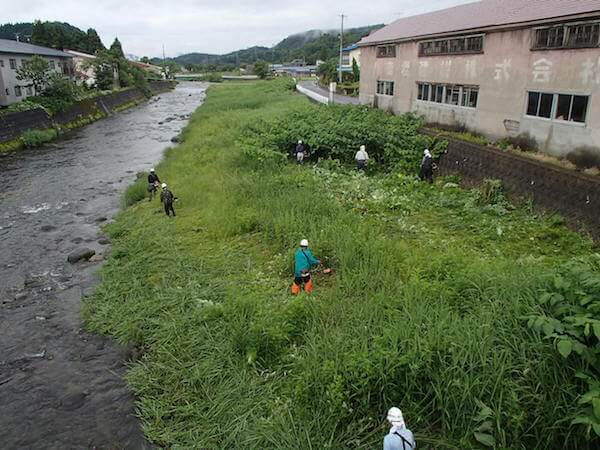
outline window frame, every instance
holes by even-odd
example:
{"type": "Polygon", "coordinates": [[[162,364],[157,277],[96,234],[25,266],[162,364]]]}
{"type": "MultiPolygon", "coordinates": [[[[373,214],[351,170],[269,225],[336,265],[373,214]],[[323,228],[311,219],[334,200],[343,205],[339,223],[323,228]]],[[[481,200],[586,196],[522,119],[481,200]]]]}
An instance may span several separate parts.
{"type": "Polygon", "coordinates": [[[9,58],[9,65],[10,69],[15,70],[17,69],[17,62],[16,58],[9,58]]]}
{"type": "Polygon", "coordinates": [[[555,50],[600,48],[600,20],[596,19],[597,20],[590,20],[573,22],[561,23],[549,26],[543,26],[532,28],[532,40],[530,48],[531,51],[546,51],[555,50]],[[592,27],[591,34],[596,36],[596,43],[580,44],[571,44],[571,34],[573,28],[590,26],[592,27]],[[546,31],[550,32],[557,29],[562,29],[562,44],[555,46],[547,45],[549,40],[549,35],[546,39],[546,45],[538,45],[538,33],[546,31]],[[593,31],[595,27],[597,31],[593,31]]]}
{"type": "Polygon", "coordinates": [[[377,80],[376,95],[389,97],[393,97],[395,93],[395,82],[391,80],[377,80]],[[380,93],[379,90],[380,85],[383,86],[383,93],[380,93]],[[391,94],[387,93],[384,93],[389,90],[385,87],[391,88],[391,94]]]}
{"type": "Polygon", "coordinates": [[[477,85],[466,84],[446,83],[423,82],[417,81],[417,99],[416,101],[433,105],[439,105],[450,108],[463,108],[469,110],[475,110],[478,108],[481,88],[477,85]],[[464,104],[465,94],[468,93],[468,100],[469,102],[474,92],[476,92],[476,102],[475,106],[471,106],[464,104]],[[452,98],[456,89],[458,89],[458,104],[448,103],[447,101],[449,94],[452,98]],[[424,86],[428,86],[428,99],[421,98],[424,86]]]}
{"type": "Polygon", "coordinates": [[[380,45],[376,46],[376,58],[395,58],[397,54],[397,50],[396,49],[397,45],[395,44],[387,44],[383,45],[380,45]],[[388,52],[391,47],[393,50],[392,52],[388,52]],[[382,52],[383,49],[386,49],[386,51],[382,52]]]}
{"type": "Polygon", "coordinates": [[[14,85],[15,97],[22,97],[22,91],[21,86],[17,85],[15,87],[14,85]]]}
{"type": "Polygon", "coordinates": [[[486,33],[480,33],[478,34],[470,34],[434,39],[425,40],[418,42],[418,57],[427,57],[459,55],[463,55],[484,54],[485,41],[486,33]],[[481,43],[480,48],[473,50],[469,50],[469,41],[475,38],[481,38],[481,43]],[[463,40],[462,49],[455,51],[451,51],[452,42],[463,40]],[[424,47],[433,48],[433,49],[440,48],[440,51],[429,52],[425,51],[424,47]]]}
{"type": "Polygon", "coordinates": [[[558,92],[550,91],[551,92],[532,89],[534,90],[526,90],[525,101],[524,117],[530,119],[567,125],[581,127],[588,127],[588,122],[592,97],[591,93],[571,92],[566,92],[562,91],[558,92]],[[569,118],[572,114],[574,101],[574,97],[587,97],[587,102],[585,112],[585,118],[583,122],[557,118],[559,100],[560,96],[571,96],[569,111],[569,118]],[[550,117],[545,117],[537,115],[532,115],[528,114],[529,100],[529,95],[536,92],[540,97],[538,101],[537,113],[539,114],[541,103],[541,99],[544,94],[553,96],[550,117]]]}

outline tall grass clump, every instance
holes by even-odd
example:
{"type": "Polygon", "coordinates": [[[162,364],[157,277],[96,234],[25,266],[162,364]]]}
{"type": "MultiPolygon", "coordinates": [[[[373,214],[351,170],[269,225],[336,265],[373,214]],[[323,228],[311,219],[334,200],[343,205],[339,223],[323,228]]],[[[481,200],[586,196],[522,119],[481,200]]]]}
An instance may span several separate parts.
{"type": "Polygon", "coordinates": [[[149,193],[148,190],[147,173],[143,172],[138,174],[136,181],[128,186],[124,192],[122,200],[123,206],[127,207],[132,205],[148,197],[149,193]]]}
{"type": "Polygon", "coordinates": [[[42,145],[55,139],[58,135],[57,129],[52,128],[47,129],[33,130],[28,130],[23,133],[20,139],[25,147],[30,148],[38,147],[42,145]]]}
{"type": "MultiPolygon", "coordinates": [[[[488,190],[463,190],[447,179],[428,185],[391,167],[415,164],[413,154],[426,142],[412,133],[409,118],[406,140],[410,154],[389,164],[389,170],[369,178],[325,159],[312,166],[289,165],[281,155],[300,137],[315,148],[320,144],[310,130],[333,117],[363,117],[379,136],[393,118],[375,111],[325,108],[309,104],[278,81],[211,86],[207,101],[194,115],[176,152],[168,152],[160,169],[180,199],[176,221],[160,214],[158,203],[142,202],[123,212],[108,229],[113,239],[113,254],[102,270],[103,283],[86,303],[85,316],[88,328],[138,345],[144,353],[128,374],[148,439],[166,448],[338,449],[379,447],[387,430],[383,419],[389,406],[401,406],[421,448],[596,449],[599,440],[579,423],[590,404],[579,404],[589,385],[575,375],[583,363],[562,357],[552,339],[530,325],[532,316],[548,315],[539,298],[552,287],[559,270],[576,258],[593,257],[593,244],[562,227],[559,221],[509,205],[492,181],[488,190]],[[300,238],[309,238],[314,253],[334,269],[334,276],[317,275],[314,295],[289,296],[294,250],[300,238]],[[293,133],[286,122],[292,116],[299,133],[293,133]],[[260,148],[268,157],[258,158],[251,148],[260,148]]],[[[365,136],[348,137],[332,123],[330,142],[345,142],[326,156],[349,161],[365,136]]]]}

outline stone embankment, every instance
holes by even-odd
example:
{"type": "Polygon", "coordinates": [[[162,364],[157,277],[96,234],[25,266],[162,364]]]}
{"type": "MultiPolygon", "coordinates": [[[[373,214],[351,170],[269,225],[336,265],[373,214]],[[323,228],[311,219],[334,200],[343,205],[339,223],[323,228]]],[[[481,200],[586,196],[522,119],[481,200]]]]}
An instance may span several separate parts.
{"type": "MultiPolygon", "coordinates": [[[[51,117],[43,108],[0,115],[0,144],[17,140],[23,133],[29,130],[38,130],[52,128],[74,128],[96,120],[131,105],[136,104],[146,99],[144,94],[139,88],[132,88],[90,99],[83,100],[75,103],[65,110],[51,117]]],[[[172,89],[176,83],[168,81],[156,81],[150,83],[150,89],[153,95],[172,89]]]]}

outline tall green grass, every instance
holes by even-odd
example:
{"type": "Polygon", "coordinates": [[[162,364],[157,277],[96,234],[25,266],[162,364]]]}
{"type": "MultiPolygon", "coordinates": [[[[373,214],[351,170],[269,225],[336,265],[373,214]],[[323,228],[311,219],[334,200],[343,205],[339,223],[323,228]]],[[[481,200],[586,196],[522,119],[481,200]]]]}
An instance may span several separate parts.
{"type": "Polygon", "coordinates": [[[114,247],[96,295],[86,302],[85,316],[88,328],[140,346],[145,353],[128,374],[148,438],[168,448],[338,449],[379,447],[386,430],[383,417],[390,406],[401,406],[421,448],[481,448],[474,435],[486,418],[486,431],[501,449],[595,448],[570,422],[582,386],[572,377],[578,366],[567,364],[544,338],[528,328],[524,317],[541,310],[536,299],[565,260],[593,252],[592,243],[563,228],[559,221],[499,202],[485,203],[478,191],[465,191],[443,181],[431,186],[394,174],[367,178],[328,163],[316,168],[248,159],[238,144],[240,135],[258,119],[273,122],[293,109],[306,109],[306,101],[275,82],[213,85],[205,103],[193,116],[177,152],[169,152],[159,169],[180,199],[177,220],[166,218],[155,203],[140,202],[126,211],[109,227],[114,247]],[[317,275],[314,296],[289,296],[294,248],[304,236],[311,240],[314,253],[335,268],[335,276],[317,275]]]}

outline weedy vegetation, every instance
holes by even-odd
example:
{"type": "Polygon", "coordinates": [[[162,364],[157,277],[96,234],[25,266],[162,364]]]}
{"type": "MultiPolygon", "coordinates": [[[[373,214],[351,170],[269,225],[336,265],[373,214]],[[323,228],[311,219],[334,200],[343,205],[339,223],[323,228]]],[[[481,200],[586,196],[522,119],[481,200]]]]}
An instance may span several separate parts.
{"type": "MultiPolygon", "coordinates": [[[[206,102],[193,116],[181,144],[168,152],[157,170],[179,198],[176,219],[165,217],[157,201],[135,203],[108,226],[113,242],[112,256],[102,270],[103,282],[85,306],[87,328],[140,346],[143,357],[132,365],[127,377],[137,396],[139,413],[149,440],[168,448],[337,449],[378,448],[387,429],[383,419],[389,406],[400,406],[420,448],[598,449],[598,258],[592,242],[566,229],[559,218],[535,213],[507,202],[497,181],[491,180],[478,189],[463,190],[454,178],[439,179],[432,185],[419,182],[414,174],[425,145],[439,152],[445,144],[417,134],[419,120],[358,108],[312,106],[282,81],[212,85],[206,102]],[[300,238],[310,239],[314,253],[334,269],[334,276],[317,275],[314,295],[290,296],[293,253],[300,238]],[[348,167],[359,144],[365,142],[379,169],[371,175],[360,174],[348,167]],[[312,163],[300,167],[285,160],[295,140],[304,139],[312,150],[312,163]]],[[[129,205],[137,196],[128,190],[129,205]]]]}

